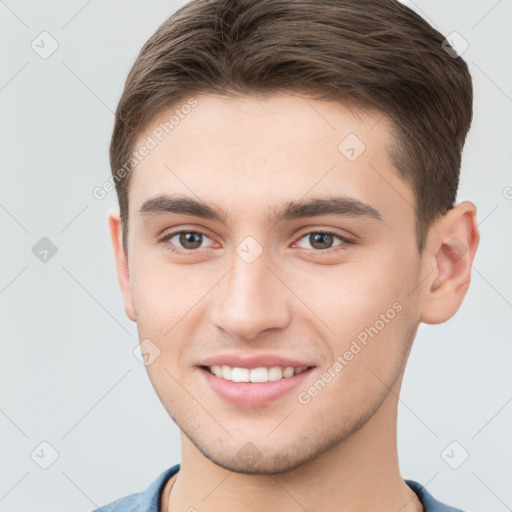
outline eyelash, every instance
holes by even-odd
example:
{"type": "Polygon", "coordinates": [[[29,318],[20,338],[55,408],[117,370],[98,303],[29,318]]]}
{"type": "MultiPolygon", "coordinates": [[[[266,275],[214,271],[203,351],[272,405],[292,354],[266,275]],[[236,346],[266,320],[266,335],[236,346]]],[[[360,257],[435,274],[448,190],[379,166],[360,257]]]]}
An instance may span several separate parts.
{"type": "MultiPolygon", "coordinates": [[[[331,253],[340,250],[347,250],[351,245],[355,245],[356,242],[335,232],[328,230],[313,230],[302,233],[297,240],[299,241],[305,237],[312,234],[327,234],[339,239],[342,243],[336,246],[326,249],[305,249],[306,251],[320,254],[331,253]]],[[[191,233],[198,234],[211,239],[206,233],[198,230],[182,230],[184,229],[168,233],[158,240],[159,242],[164,243],[169,242],[169,240],[178,234],[185,233],[191,233]]],[[[199,252],[201,249],[177,249],[168,243],[166,245],[166,249],[173,253],[184,255],[191,255],[195,252],[199,252]]]]}

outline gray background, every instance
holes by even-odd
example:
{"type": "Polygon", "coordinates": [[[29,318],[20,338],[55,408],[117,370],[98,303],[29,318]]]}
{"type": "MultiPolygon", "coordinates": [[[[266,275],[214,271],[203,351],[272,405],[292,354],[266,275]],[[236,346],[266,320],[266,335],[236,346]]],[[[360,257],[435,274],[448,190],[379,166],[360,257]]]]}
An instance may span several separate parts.
{"type": "MultiPolygon", "coordinates": [[[[1,179],[0,218],[2,229],[0,289],[2,319],[0,420],[1,424],[0,511],[85,511],[145,488],[162,471],[179,461],[179,432],[154,393],[143,366],[132,352],[138,343],[135,326],[124,315],[106,224],[108,209],[117,204],[114,191],[101,201],[94,199],[91,191],[109,177],[108,151],[114,112],[127,73],[143,43],[182,2],[112,0],[45,2],[0,0],[1,179]],[[46,30],[60,47],[44,60],[30,46],[46,30]],[[43,237],[49,238],[59,251],[44,264],[31,250],[43,237]],[[39,466],[50,461],[51,449],[39,444],[46,440],[59,455],[47,470],[39,466]]],[[[459,199],[476,202],[482,236],[469,293],[457,315],[442,326],[421,326],[406,373],[399,413],[399,451],[402,476],[420,481],[436,498],[463,509],[503,511],[512,508],[512,446],[511,241],[512,177],[510,173],[512,129],[511,0],[445,1],[407,2],[446,35],[456,30],[470,45],[463,55],[471,67],[475,88],[475,120],[465,149],[459,199]],[[465,449],[470,457],[457,469],[450,468],[461,460],[465,449]]]]}

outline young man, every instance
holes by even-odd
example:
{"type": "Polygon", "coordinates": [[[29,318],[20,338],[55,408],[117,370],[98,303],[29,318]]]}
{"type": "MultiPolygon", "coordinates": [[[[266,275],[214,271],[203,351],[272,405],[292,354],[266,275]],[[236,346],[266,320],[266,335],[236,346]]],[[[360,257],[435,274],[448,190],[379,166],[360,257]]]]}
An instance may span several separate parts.
{"type": "Polygon", "coordinates": [[[437,501],[417,482],[403,479],[399,471],[396,438],[397,403],[405,366],[419,323],[441,324],[456,314],[469,286],[471,265],[479,242],[475,206],[468,201],[455,205],[462,147],[472,118],[472,85],[467,66],[444,42],[444,37],[408,8],[393,0],[194,0],[170,17],[144,46],[127,79],[116,114],[110,157],[121,211],[108,217],[126,314],[136,323],[148,375],[165,409],[181,429],[181,462],[161,474],[147,490],[102,507],[102,511],[332,511],[427,512],[456,510],[437,501]]]}

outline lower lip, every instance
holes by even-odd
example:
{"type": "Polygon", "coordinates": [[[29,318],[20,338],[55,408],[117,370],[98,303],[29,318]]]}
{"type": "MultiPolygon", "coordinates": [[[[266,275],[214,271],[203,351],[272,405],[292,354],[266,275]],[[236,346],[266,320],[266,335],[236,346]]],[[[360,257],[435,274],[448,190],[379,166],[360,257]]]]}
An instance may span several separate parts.
{"type": "Polygon", "coordinates": [[[259,383],[243,382],[233,382],[216,376],[208,370],[204,368],[200,368],[201,373],[212,390],[225,400],[240,406],[260,406],[265,405],[289,392],[300,384],[312,371],[314,367],[311,367],[301,373],[275,381],[259,383]]]}

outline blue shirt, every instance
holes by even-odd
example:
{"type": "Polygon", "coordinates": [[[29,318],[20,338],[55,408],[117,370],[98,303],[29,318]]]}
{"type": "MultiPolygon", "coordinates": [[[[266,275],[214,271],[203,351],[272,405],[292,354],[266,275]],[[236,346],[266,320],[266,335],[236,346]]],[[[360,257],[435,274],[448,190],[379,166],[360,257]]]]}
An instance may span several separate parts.
{"type": "MultiPolygon", "coordinates": [[[[162,491],[170,477],[179,471],[180,465],[178,464],[166,470],[143,492],[130,495],[112,502],[98,509],[92,512],[160,512],[160,500],[162,491]]],[[[460,509],[454,508],[444,504],[435,499],[421,484],[411,480],[404,480],[407,484],[417,495],[423,506],[425,512],[462,512],[460,509]]]]}

